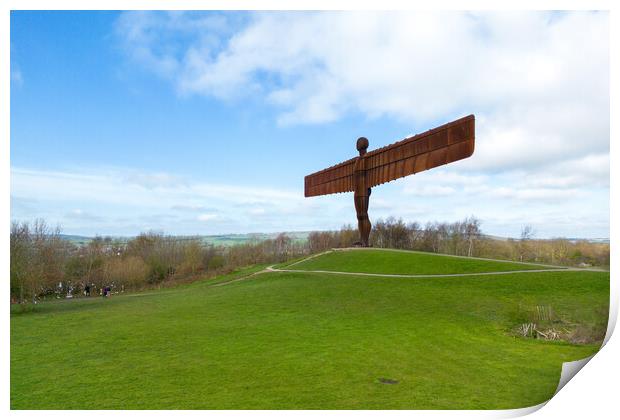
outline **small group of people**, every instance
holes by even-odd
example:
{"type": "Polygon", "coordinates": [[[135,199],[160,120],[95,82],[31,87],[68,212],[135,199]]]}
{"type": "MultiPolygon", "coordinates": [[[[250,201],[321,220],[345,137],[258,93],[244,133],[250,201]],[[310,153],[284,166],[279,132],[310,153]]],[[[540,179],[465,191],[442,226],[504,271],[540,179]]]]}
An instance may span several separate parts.
{"type": "MultiPolygon", "coordinates": [[[[105,297],[109,297],[111,294],[111,286],[104,286],[101,290],[101,294],[105,299],[105,297]]],[[[91,296],[91,291],[93,286],[90,284],[86,284],[84,287],[84,294],[87,298],[91,296]]]]}

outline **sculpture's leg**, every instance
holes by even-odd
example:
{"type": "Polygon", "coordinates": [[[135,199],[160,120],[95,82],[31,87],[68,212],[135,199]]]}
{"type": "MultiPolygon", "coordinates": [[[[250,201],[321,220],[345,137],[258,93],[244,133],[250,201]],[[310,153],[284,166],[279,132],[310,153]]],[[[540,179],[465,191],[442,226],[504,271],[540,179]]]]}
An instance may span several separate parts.
{"type": "Polygon", "coordinates": [[[366,216],[364,221],[364,225],[363,236],[362,241],[365,247],[366,247],[370,246],[369,241],[369,237],[371,230],[371,223],[368,216],[369,203],[370,193],[370,188],[368,188],[368,195],[366,198],[365,206],[366,212],[366,216]]]}
{"type": "Polygon", "coordinates": [[[369,247],[369,236],[371,228],[371,224],[367,214],[369,199],[369,195],[355,195],[354,199],[358,222],[358,229],[360,233],[360,241],[363,247],[369,247]]]}

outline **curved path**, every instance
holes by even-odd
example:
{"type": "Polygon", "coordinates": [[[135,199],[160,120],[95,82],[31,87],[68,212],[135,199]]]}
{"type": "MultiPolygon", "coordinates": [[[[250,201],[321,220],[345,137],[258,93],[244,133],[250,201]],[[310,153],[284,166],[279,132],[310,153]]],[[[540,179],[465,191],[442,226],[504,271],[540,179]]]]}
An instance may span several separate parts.
{"type": "Polygon", "coordinates": [[[344,275],[366,276],[379,277],[413,278],[432,278],[476,276],[485,275],[500,275],[518,273],[558,272],[575,271],[598,271],[596,270],[592,270],[576,268],[556,268],[544,269],[522,270],[488,272],[461,273],[451,274],[388,274],[372,273],[350,272],[346,272],[322,270],[303,270],[277,269],[272,266],[270,266],[259,273],[270,272],[283,272],[306,273],[320,273],[344,275]]]}
{"type": "MultiPolygon", "coordinates": [[[[376,277],[411,278],[441,278],[494,275],[504,275],[520,273],[558,272],[577,271],[584,271],[607,272],[606,270],[548,265],[532,263],[525,263],[496,259],[473,257],[469,257],[450,255],[445,255],[450,257],[467,258],[489,261],[506,262],[528,265],[537,265],[547,268],[536,269],[504,271],[463,273],[443,274],[387,274],[355,272],[348,272],[325,270],[297,270],[289,268],[301,263],[332,252],[345,252],[351,250],[382,250],[379,248],[339,248],[329,250],[309,256],[305,258],[287,265],[286,268],[275,268],[274,265],[269,266],[264,269],[248,275],[228,281],[212,285],[211,287],[217,287],[244,280],[257,275],[272,272],[311,273],[317,273],[339,275],[346,275],[376,277]]],[[[388,251],[409,252],[417,253],[419,251],[399,250],[390,250],[388,251]]],[[[433,253],[422,252],[420,253],[438,256],[444,255],[433,253]]]]}

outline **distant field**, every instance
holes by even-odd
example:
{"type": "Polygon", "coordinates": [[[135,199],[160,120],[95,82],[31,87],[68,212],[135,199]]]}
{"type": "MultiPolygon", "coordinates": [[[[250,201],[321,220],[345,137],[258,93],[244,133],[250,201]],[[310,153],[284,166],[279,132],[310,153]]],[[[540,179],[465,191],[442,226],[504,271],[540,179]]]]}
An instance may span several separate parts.
{"type": "MultiPolygon", "coordinates": [[[[276,238],[279,233],[249,233],[245,234],[233,234],[211,235],[187,236],[174,236],[180,241],[192,239],[198,239],[203,245],[226,246],[242,245],[248,243],[276,238]]],[[[85,236],[73,235],[67,235],[63,234],[61,237],[78,246],[87,245],[94,238],[85,236]]],[[[309,232],[285,232],[294,242],[306,242],[309,232]]],[[[112,237],[111,239],[125,243],[135,237],[112,237]]]]}
{"type": "MultiPolygon", "coordinates": [[[[568,328],[604,323],[609,297],[609,273],[568,271],[522,273],[444,278],[390,278],[303,272],[268,272],[216,287],[212,285],[244,276],[257,268],[220,278],[157,292],[39,304],[34,312],[20,314],[17,306],[11,309],[11,409],[451,409],[517,408],[538,404],[550,398],[556,388],[563,362],[584,358],[598,351],[599,343],[581,345],[517,337],[512,332],[524,308],[551,307],[568,328]]],[[[353,252],[347,261],[358,270],[364,259],[378,255],[353,252]]],[[[456,262],[437,255],[433,263],[450,270],[456,262]]],[[[430,261],[418,254],[399,253],[397,259],[409,259],[430,261]]],[[[389,271],[390,263],[380,267],[389,271]]]]}
{"type": "MultiPolygon", "coordinates": [[[[200,239],[203,243],[218,246],[227,246],[240,245],[257,241],[261,241],[269,239],[275,239],[278,235],[278,233],[257,233],[255,234],[241,234],[219,235],[201,236],[200,239]]],[[[295,242],[306,242],[309,232],[287,232],[286,235],[290,237],[295,242]]]]}
{"type": "Polygon", "coordinates": [[[398,251],[382,249],[371,250],[359,249],[360,250],[333,251],[298,263],[277,265],[277,267],[308,271],[317,270],[347,272],[357,272],[379,274],[399,274],[408,275],[476,273],[543,269],[551,267],[532,264],[524,264],[506,261],[499,261],[457,257],[409,251],[398,251]]]}

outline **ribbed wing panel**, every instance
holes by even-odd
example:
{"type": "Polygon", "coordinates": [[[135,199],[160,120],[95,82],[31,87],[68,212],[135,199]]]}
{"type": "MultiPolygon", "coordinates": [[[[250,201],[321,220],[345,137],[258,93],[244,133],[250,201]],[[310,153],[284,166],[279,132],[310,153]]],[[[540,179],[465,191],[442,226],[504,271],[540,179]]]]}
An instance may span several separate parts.
{"type": "Polygon", "coordinates": [[[367,177],[370,188],[378,185],[406,176],[466,158],[473,154],[475,139],[475,117],[471,115],[373,151],[366,155],[366,163],[367,177]]]}
{"type": "Polygon", "coordinates": [[[355,158],[354,158],[315,173],[306,176],[304,180],[305,184],[305,197],[317,196],[322,195],[337,193],[349,192],[353,191],[353,171],[355,163],[355,158]]]}
{"type": "MultiPolygon", "coordinates": [[[[469,157],[473,154],[475,143],[475,115],[470,115],[425,132],[370,152],[364,156],[365,162],[366,178],[368,187],[373,187],[403,177],[469,157]]],[[[305,197],[338,193],[354,191],[353,174],[356,157],[305,177],[305,197]]]]}

